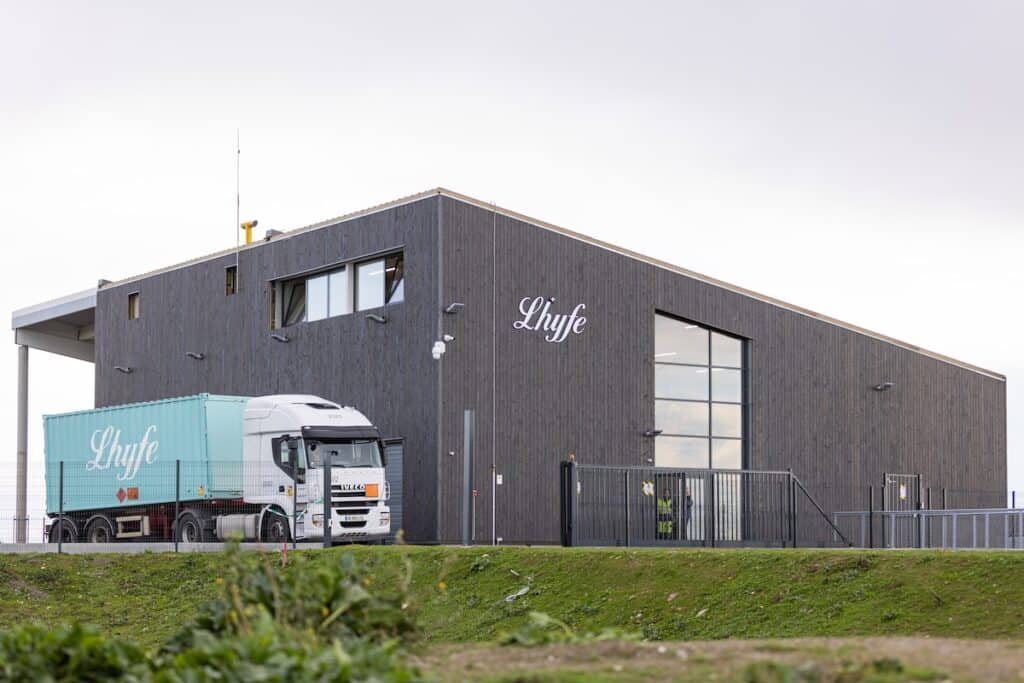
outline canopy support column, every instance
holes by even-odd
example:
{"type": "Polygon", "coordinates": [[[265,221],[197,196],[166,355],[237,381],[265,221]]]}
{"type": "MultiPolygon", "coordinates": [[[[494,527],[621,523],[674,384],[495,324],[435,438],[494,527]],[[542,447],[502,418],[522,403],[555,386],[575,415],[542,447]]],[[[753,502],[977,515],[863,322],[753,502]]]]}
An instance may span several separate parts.
{"type": "Polygon", "coordinates": [[[27,501],[26,497],[27,485],[27,452],[28,430],[28,376],[29,346],[19,345],[18,350],[18,387],[17,410],[17,449],[16,472],[16,506],[15,543],[25,543],[27,539],[27,501]]]}

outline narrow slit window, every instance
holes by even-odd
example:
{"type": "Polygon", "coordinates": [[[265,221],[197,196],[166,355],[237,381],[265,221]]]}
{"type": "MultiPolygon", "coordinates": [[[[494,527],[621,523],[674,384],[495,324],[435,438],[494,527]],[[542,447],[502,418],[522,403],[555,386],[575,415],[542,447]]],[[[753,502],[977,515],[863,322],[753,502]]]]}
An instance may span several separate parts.
{"type": "Polygon", "coordinates": [[[140,318],[140,296],[138,292],[128,294],[128,320],[134,320],[140,318]]]}
{"type": "Polygon", "coordinates": [[[227,297],[235,294],[237,290],[237,266],[228,266],[225,270],[225,293],[227,297]]]}

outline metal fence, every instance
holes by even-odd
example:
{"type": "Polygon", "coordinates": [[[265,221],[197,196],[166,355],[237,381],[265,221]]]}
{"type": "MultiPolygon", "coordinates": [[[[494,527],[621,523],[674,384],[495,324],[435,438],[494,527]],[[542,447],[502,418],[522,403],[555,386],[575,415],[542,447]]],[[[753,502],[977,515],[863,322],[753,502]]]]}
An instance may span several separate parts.
{"type": "Polygon", "coordinates": [[[765,547],[849,545],[841,531],[791,472],[777,471],[682,469],[588,465],[565,461],[561,471],[561,500],[562,544],[574,546],[699,546],[722,547],[751,546],[765,547]]]}
{"type": "Polygon", "coordinates": [[[194,544],[221,542],[230,538],[280,545],[304,540],[317,542],[383,540],[390,537],[389,485],[358,473],[372,470],[334,467],[326,457],[322,469],[309,470],[267,463],[248,467],[239,462],[165,460],[151,463],[135,470],[130,463],[121,472],[98,471],[79,462],[73,466],[62,464],[46,475],[45,513],[23,518],[0,518],[0,543],[55,543],[59,552],[64,544],[151,543],[194,544]],[[341,470],[348,473],[340,479],[331,474],[341,470]]]}
{"type": "Polygon", "coordinates": [[[839,529],[859,547],[901,548],[982,549],[1024,549],[1024,510],[1011,508],[988,509],[881,511],[845,511],[832,513],[833,521],[839,529]]]}

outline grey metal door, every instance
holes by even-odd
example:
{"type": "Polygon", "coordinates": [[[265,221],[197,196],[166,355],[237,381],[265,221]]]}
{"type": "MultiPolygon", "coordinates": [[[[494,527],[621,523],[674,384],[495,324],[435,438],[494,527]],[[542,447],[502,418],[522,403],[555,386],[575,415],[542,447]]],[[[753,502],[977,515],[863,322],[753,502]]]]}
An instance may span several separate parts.
{"type": "Polygon", "coordinates": [[[401,438],[385,439],[385,470],[386,480],[390,491],[391,531],[387,539],[387,543],[394,543],[399,530],[403,528],[403,462],[404,442],[401,438]]]}

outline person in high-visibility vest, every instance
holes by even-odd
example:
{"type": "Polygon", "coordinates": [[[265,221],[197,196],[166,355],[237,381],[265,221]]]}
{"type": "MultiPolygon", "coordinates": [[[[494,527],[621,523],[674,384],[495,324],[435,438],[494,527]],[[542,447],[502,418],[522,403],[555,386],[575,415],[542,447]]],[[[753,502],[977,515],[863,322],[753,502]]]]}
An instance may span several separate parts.
{"type": "Polygon", "coordinates": [[[675,510],[675,504],[669,489],[665,488],[661,497],[656,500],[657,510],[657,538],[660,540],[674,539],[675,510]]]}

